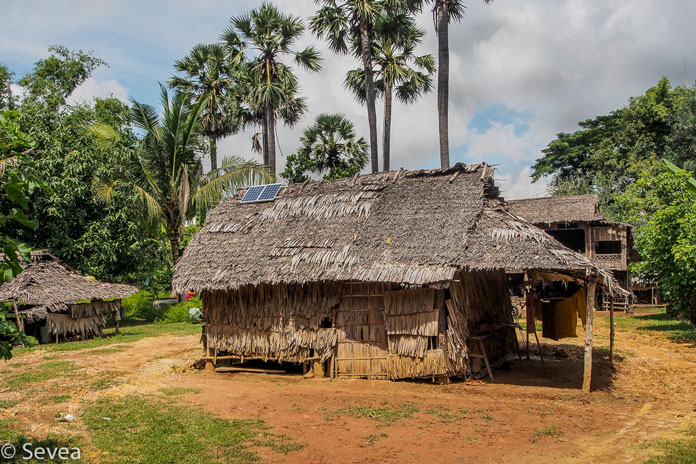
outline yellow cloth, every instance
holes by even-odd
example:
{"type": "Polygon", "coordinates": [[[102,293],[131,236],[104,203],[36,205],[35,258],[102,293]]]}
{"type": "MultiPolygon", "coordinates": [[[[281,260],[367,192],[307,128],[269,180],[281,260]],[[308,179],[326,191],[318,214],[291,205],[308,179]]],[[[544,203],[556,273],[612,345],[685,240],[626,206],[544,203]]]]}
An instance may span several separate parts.
{"type": "Polygon", "coordinates": [[[577,337],[576,331],[578,315],[582,318],[584,325],[586,316],[585,311],[585,298],[586,293],[584,288],[582,288],[571,297],[560,301],[555,302],[556,320],[556,335],[558,339],[572,337],[577,337]]]}

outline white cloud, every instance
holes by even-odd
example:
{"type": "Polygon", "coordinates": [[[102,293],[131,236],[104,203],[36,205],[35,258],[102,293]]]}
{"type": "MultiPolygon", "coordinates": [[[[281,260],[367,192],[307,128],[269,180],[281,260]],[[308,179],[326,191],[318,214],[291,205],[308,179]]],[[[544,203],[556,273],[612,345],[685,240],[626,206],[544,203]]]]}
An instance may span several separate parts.
{"type": "Polygon", "coordinates": [[[118,99],[125,103],[128,103],[128,92],[124,86],[115,79],[97,80],[91,77],[86,80],[74,90],[67,100],[68,104],[85,103],[89,103],[95,98],[104,98],[113,97],[118,99]]]}
{"type": "Polygon", "coordinates": [[[527,165],[515,178],[512,173],[504,173],[496,176],[496,184],[500,187],[502,196],[507,200],[538,197],[544,196],[548,195],[547,188],[547,184],[541,180],[532,184],[531,173],[531,168],[527,165]]]}

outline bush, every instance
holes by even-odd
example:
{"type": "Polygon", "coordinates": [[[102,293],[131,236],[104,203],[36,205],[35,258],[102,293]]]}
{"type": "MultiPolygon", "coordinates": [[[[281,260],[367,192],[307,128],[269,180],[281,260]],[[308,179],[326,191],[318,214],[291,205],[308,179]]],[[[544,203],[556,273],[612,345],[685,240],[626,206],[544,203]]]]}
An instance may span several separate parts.
{"type": "Polygon", "coordinates": [[[141,290],[135,294],[122,300],[122,305],[123,305],[126,318],[134,318],[143,319],[152,322],[162,317],[162,311],[155,311],[153,304],[155,300],[169,297],[169,293],[161,292],[158,294],[148,290],[141,290]]]}
{"type": "Polygon", "coordinates": [[[164,322],[168,323],[177,322],[190,322],[189,310],[192,308],[201,308],[202,303],[199,297],[194,297],[186,301],[184,301],[166,308],[163,315],[158,319],[164,322]]]}

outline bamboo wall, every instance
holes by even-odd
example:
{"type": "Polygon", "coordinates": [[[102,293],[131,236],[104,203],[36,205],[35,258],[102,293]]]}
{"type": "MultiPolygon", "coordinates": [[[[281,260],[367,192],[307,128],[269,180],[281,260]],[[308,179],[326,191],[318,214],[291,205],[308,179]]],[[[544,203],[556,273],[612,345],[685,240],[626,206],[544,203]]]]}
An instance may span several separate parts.
{"type": "MultiPolygon", "coordinates": [[[[347,282],[312,283],[304,285],[264,285],[227,292],[203,292],[202,297],[205,322],[204,335],[206,346],[217,353],[248,358],[294,362],[303,362],[309,359],[331,360],[331,375],[353,378],[357,377],[393,379],[419,377],[464,375],[468,368],[468,352],[466,338],[482,323],[511,322],[511,308],[505,272],[462,273],[456,281],[451,282],[449,290],[430,288],[401,289],[398,284],[347,282]]],[[[506,354],[510,339],[493,337],[489,343],[491,355],[506,354]]]]}

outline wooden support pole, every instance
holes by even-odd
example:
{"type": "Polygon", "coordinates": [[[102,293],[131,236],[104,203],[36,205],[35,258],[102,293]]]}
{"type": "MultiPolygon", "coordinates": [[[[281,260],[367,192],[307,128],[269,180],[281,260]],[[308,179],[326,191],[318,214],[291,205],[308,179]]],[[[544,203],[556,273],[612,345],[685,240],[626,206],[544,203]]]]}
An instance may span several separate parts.
{"type": "Polygon", "coordinates": [[[13,302],[13,308],[16,319],[16,322],[18,331],[24,333],[24,328],[19,315],[17,306],[16,302],[13,302]]]}
{"type": "Polygon", "coordinates": [[[586,327],[585,340],[584,363],[584,368],[582,390],[585,394],[590,392],[592,368],[593,340],[593,325],[594,305],[596,282],[590,279],[587,284],[586,307],[586,327]]]}
{"type": "Polygon", "coordinates": [[[610,294],[610,361],[613,365],[614,361],[614,339],[615,335],[614,322],[614,299],[613,294],[610,294]]]}

